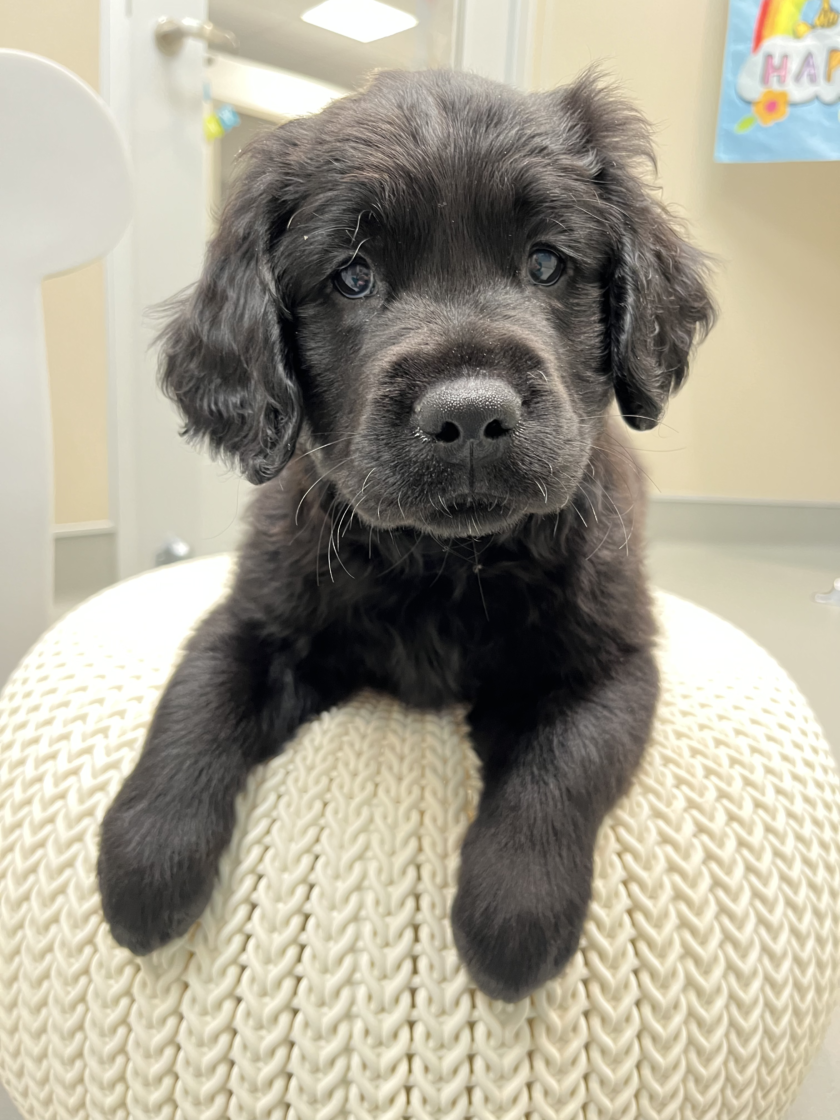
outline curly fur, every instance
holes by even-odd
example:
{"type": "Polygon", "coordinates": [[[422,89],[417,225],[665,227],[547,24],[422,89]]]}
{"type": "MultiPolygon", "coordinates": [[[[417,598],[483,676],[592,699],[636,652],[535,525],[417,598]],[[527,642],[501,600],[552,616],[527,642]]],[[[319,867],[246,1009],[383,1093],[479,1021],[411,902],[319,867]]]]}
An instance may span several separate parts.
{"type": "Polygon", "coordinates": [[[689,245],[646,179],[652,156],[648,131],[638,113],[588,75],[557,92],[525,95],[473,76],[430,72],[379,74],[367,90],[263,136],[251,146],[197,286],[177,303],[162,337],[161,384],[185,416],[185,431],[260,484],[234,590],[194,636],[158,707],[144,751],[103,823],[99,870],[105,914],[118,941],[143,954],[185,931],[207,903],[220,853],[230,839],[235,797],[250,767],[278,750],[301,723],[363,687],[382,689],[417,707],[465,702],[485,781],[479,811],[466,836],[452,918],[457,947],[478,985],[490,995],[514,1001],[560,970],[576,947],[590,894],[593,844],[600,821],[630,781],[647,739],[657,696],[652,623],[642,564],[642,495],[633,461],[608,420],[613,399],[633,428],[652,427],[685,376],[692,346],[713,322],[703,256],[689,245]],[[437,385],[464,377],[505,381],[521,403],[521,417],[493,460],[467,467],[443,457],[413,420],[416,402],[437,385]],[[363,254],[378,278],[368,298],[345,300],[330,278],[356,254],[363,254]],[[524,263],[534,243],[553,245],[567,263],[553,288],[530,283],[524,263]]]}

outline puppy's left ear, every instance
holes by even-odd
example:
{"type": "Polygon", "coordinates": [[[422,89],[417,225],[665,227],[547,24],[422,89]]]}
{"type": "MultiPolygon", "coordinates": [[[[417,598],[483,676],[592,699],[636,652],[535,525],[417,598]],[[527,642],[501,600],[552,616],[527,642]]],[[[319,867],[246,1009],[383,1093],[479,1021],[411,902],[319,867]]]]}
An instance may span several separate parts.
{"type": "Polygon", "coordinates": [[[643,432],[656,426],[665,411],[671,393],[679,389],[687,374],[692,347],[711,329],[716,311],[706,287],[707,259],[681,236],[663,205],[644,196],[627,220],[616,251],[608,291],[608,327],[615,395],[623,417],[630,426],[643,432]]]}
{"type": "Polygon", "coordinates": [[[597,71],[590,71],[560,93],[566,115],[567,141],[582,154],[603,205],[604,221],[609,225],[613,247],[607,280],[607,343],[617,401],[626,422],[636,430],[652,429],[664,413],[669,397],[685,380],[693,345],[704,337],[715,321],[715,307],[707,287],[709,259],[687,241],[678,223],[651,190],[648,172],[656,166],[648,126],[640,113],[605,85],[597,71]]]}

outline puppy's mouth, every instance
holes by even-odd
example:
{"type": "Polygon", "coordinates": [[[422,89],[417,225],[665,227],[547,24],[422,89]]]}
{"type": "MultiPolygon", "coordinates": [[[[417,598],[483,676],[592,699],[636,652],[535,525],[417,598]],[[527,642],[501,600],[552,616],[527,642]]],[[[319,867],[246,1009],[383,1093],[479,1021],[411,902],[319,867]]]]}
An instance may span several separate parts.
{"type": "Polygon", "coordinates": [[[509,498],[490,493],[463,493],[455,495],[438,496],[424,512],[424,518],[437,535],[449,537],[464,536],[483,536],[508,527],[518,518],[509,498]]]}

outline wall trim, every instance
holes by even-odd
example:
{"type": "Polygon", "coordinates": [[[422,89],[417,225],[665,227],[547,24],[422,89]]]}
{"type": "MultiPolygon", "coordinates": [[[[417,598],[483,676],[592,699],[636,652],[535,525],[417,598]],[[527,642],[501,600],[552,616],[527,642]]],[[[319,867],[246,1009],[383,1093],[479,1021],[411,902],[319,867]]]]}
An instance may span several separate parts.
{"type": "Polygon", "coordinates": [[[53,528],[54,548],[54,596],[56,607],[60,613],[115,582],[118,578],[116,550],[117,542],[116,528],[112,521],[104,520],[60,525],[53,528]]]}
{"type": "Polygon", "coordinates": [[[54,540],[85,536],[113,535],[116,531],[116,525],[111,520],[98,520],[85,522],[67,523],[56,525],[52,529],[54,540]]]}
{"type": "Polygon", "coordinates": [[[676,541],[717,544],[825,547],[840,547],[840,503],[694,496],[650,495],[647,536],[652,541],[676,541]]]}

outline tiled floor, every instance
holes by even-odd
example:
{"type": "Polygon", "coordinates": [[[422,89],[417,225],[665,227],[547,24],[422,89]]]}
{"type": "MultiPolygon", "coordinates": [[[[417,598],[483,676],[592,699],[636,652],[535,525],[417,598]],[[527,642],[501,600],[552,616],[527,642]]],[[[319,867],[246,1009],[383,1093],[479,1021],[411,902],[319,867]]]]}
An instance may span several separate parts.
{"type": "Polygon", "coordinates": [[[840,576],[840,546],[833,549],[706,545],[661,542],[651,545],[649,567],[652,581],[662,588],[708,608],[746,631],[770,652],[790,674],[811,703],[840,764],[840,607],[814,603],[813,591],[829,592],[834,579],[840,576]]]}
{"type": "Polygon", "coordinates": [[[0,1120],[20,1120],[20,1115],[14,1107],[2,1087],[0,1085],[0,1120]]]}
{"type": "MultiPolygon", "coordinates": [[[[730,620],[759,641],[783,665],[805,693],[822,724],[840,762],[840,608],[815,604],[811,597],[814,591],[827,591],[840,572],[840,549],[819,549],[718,546],[660,542],[650,548],[650,568],[653,581],[662,588],[696,602],[730,620]]],[[[840,1013],[836,1015],[824,1045],[787,1120],[836,1120],[840,1115],[840,1013]]],[[[0,1089],[0,1120],[18,1120],[18,1115],[0,1089]]]]}

